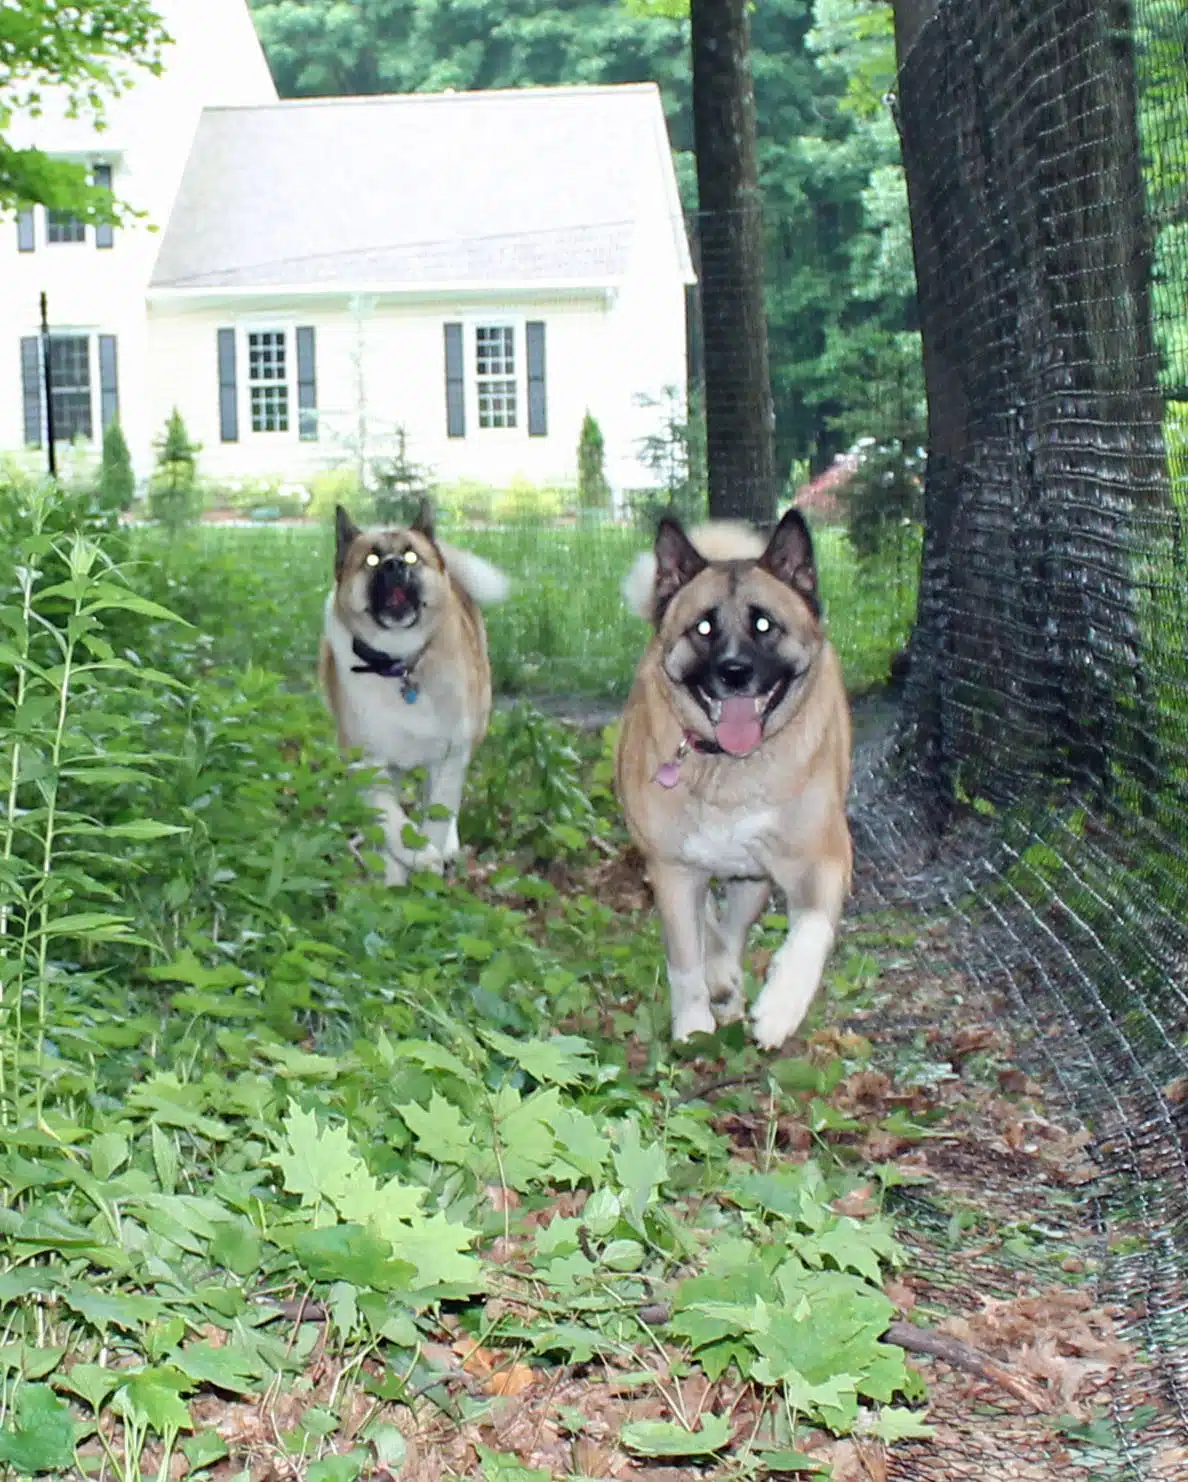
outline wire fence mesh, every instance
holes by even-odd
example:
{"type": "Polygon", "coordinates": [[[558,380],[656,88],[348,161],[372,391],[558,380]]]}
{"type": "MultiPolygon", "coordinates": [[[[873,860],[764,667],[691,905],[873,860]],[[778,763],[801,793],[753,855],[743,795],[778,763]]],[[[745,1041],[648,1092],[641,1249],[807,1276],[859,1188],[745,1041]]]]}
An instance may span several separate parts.
{"type": "MultiPolygon", "coordinates": [[[[1188,749],[1182,403],[1188,296],[1184,200],[1188,138],[1188,10],[1171,0],[970,1],[937,6],[901,63],[898,108],[913,221],[931,422],[920,593],[907,691],[895,735],[863,754],[854,804],[859,916],[893,907],[918,921],[928,952],[1022,1040],[1053,1091],[1047,1114],[1090,1129],[1093,1173],[1045,1217],[1095,1232],[1099,1300],[1118,1307],[1123,1332],[1146,1358],[1114,1384],[1094,1475],[1144,1478],[1188,1475],[1188,864],[1184,842],[1188,749]]],[[[1058,1458],[1008,1457],[968,1426],[955,1441],[901,1457],[894,1476],[1053,1476],[1058,1458]]],[[[994,1179],[1026,1206],[1024,1175],[1001,1167],[994,1179]]]]}

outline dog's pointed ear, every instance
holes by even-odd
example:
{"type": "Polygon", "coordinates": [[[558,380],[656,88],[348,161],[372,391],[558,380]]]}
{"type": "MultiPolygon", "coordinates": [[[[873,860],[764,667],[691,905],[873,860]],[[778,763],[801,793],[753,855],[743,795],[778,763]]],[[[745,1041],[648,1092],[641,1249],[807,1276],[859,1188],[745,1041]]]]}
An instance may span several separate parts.
{"type": "Polygon", "coordinates": [[[336,576],[341,575],[347,551],[354,540],[361,533],[344,507],[340,503],[335,509],[335,568],[336,576]]]}
{"type": "Polygon", "coordinates": [[[779,523],[758,563],[760,567],[799,593],[806,601],[815,615],[819,615],[820,609],[816,567],[811,537],[806,521],[797,509],[789,509],[779,523]]]}
{"type": "Polygon", "coordinates": [[[678,521],[666,515],[659,523],[655,541],[654,617],[658,622],[668,604],[680,589],[706,567],[708,563],[685,533],[678,521]]]}
{"type": "Polygon", "coordinates": [[[429,497],[421,497],[419,508],[410,528],[424,535],[430,540],[434,540],[435,526],[433,509],[429,497]]]}

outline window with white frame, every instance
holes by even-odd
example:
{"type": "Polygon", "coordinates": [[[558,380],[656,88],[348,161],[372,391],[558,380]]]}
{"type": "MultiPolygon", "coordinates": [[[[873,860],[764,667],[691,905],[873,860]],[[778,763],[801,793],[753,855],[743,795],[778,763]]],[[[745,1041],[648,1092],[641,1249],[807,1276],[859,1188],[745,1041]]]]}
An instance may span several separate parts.
{"type": "Polygon", "coordinates": [[[517,428],[517,389],[514,327],[508,325],[481,325],[476,328],[476,380],[479,428],[517,428]]]}
{"type": "Polygon", "coordinates": [[[248,377],[251,424],[253,432],[287,432],[289,428],[289,393],[286,342],[286,332],[282,330],[248,332],[248,377]]]}
{"type": "Polygon", "coordinates": [[[47,243],[54,244],[83,243],[86,238],[85,224],[69,212],[47,208],[46,217],[47,243]]]}
{"type": "Polygon", "coordinates": [[[55,441],[70,441],[79,436],[90,440],[93,435],[92,397],[89,336],[53,335],[49,340],[49,363],[52,392],[52,416],[55,441]]]}

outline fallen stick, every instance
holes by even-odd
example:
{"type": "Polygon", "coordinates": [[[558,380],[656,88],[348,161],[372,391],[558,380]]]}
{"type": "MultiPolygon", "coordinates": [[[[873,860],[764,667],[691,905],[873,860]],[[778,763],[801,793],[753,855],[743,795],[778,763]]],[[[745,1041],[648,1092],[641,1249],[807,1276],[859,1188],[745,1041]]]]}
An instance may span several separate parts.
{"type": "Polygon", "coordinates": [[[907,1351],[938,1358],[952,1366],[992,1382],[1029,1405],[1038,1413],[1044,1413],[1050,1408],[1042,1391],[1004,1366],[987,1357],[962,1341],[932,1330],[923,1329],[910,1322],[892,1321],[884,1335],[884,1340],[907,1351]]]}

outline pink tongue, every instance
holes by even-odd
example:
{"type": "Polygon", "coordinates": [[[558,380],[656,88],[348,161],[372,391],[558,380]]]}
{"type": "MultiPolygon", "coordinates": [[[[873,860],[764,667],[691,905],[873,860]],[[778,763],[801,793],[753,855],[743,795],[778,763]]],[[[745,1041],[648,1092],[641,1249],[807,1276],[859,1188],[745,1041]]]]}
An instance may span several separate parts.
{"type": "Polygon", "coordinates": [[[715,736],[720,746],[729,754],[742,755],[758,746],[762,738],[762,725],[758,699],[751,697],[734,697],[723,701],[720,717],[715,728],[715,736]]]}

